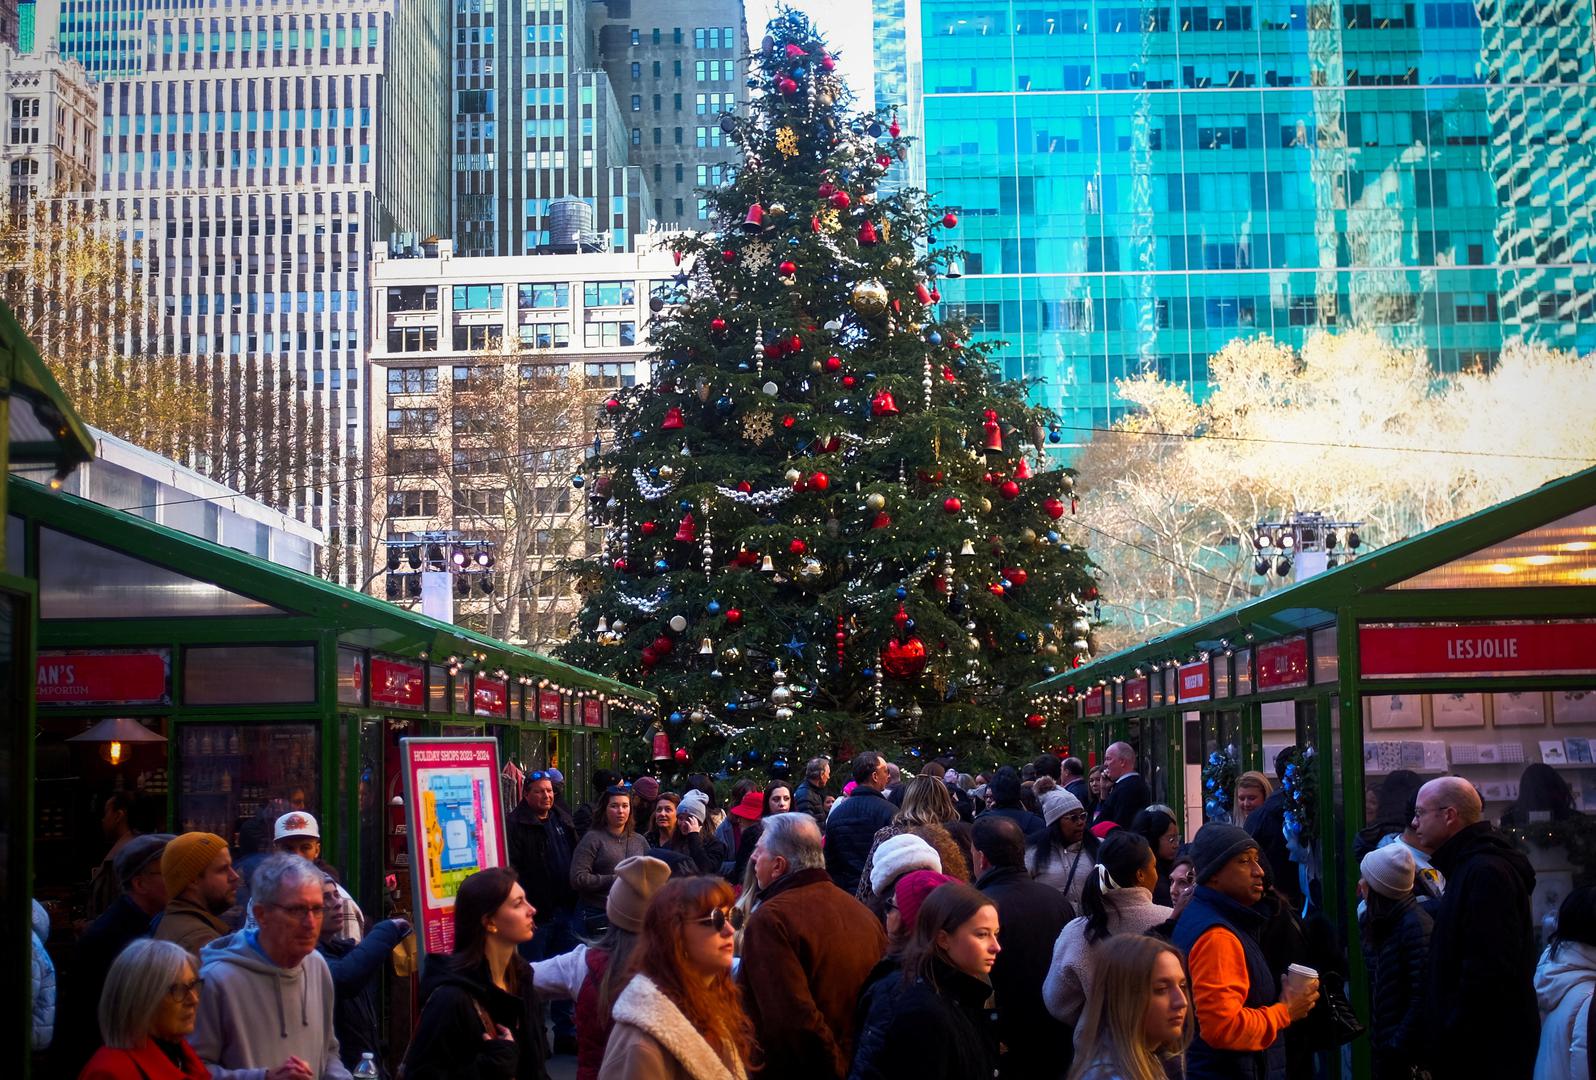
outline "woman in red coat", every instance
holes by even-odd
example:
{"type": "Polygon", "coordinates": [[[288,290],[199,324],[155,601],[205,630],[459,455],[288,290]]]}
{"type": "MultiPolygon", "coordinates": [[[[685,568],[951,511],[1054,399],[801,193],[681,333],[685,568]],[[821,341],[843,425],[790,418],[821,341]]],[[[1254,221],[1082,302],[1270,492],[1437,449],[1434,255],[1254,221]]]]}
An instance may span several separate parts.
{"type": "Polygon", "coordinates": [[[201,983],[187,950],[175,943],[142,938],[129,944],[111,966],[100,997],[99,1022],[104,1042],[80,1074],[79,1080],[208,1080],[210,1074],[186,1039],[194,1030],[201,983]]]}

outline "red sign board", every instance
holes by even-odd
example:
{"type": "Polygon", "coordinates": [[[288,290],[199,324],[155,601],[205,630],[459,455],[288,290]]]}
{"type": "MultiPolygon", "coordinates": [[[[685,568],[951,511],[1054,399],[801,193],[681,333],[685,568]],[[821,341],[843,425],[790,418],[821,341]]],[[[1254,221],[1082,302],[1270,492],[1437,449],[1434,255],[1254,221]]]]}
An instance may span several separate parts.
{"type": "Polygon", "coordinates": [[[462,882],[476,871],[507,865],[496,739],[405,738],[401,740],[405,786],[406,827],[412,878],[412,904],[422,953],[447,953],[453,951],[455,898],[462,882]]]}
{"type": "Polygon", "coordinates": [[[1177,674],[1177,700],[1182,703],[1209,700],[1212,691],[1211,678],[1211,669],[1208,661],[1199,661],[1179,666],[1177,674]]]}
{"type": "Polygon", "coordinates": [[[547,689],[539,691],[538,696],[537,716],[539,721],[545,723],[560,723],[562,719],[562,701],[559,693],[547,689]]]}
{"type": "Polygon", "coordinates": [[[36,678],[36,700],[38,704],[75,705],[106,704],[170,704],[168,653],[164,650],[143,652],[40,652],[37,657],[36,678]]]}
{"type": "Polygon", "coordinates": [[[1146,678],[1137,678],[1126,682],[1123,687],[1123,701],[1125,711],[1132,711],[1146,708],[1149,700],[1148,684],[1146,678]]]}
{"type": "Polygon", "coordinates": [[[406,663],[373,657],[371,661],[371,676],[370,699],[373,706],[388,706],[421,710],[425,706],[424,689],[424,669],[422,665],[406,663]]]}
{"type": "Polygon", "coordinates": [[[1304,635],[1293,638],[1258,646],[1255,653],[1256,665],[1255,687],[1259,692],[1307,685],[1309,680],[1307,639],[1304,635]]]}
{"type": "Polygon", "coordinates": [[[592,697],[583,699],[582,706],[582,721],[585,726],[594,727],[602,726],[603,718],[603,703],[592,697]]]}
{"type": "Polygon", "coordinates": [[[1083,712],[1084,716],[1102,716],[1104,712],[1104,692],[1102,688],[1095,688],[1087,693],[1085,700],[1083,712]]]}
{"type": "Polygon", "coordinates": [[[503,717],[507,716],[508,696],[508,684],[504,681],[484,678],[478,675],[473,682],[473,715],[492,717],[503,717]]]}
{"type": "Polygon", "coordinates": [[[1438,677],[1497,676],[1528,674],[1582,674],[1596,672],[1596,622],[1563,622],[1555,623],[1503,623],[1363,625],[1358,628],[1361,676],[1372,679],[1438,677]]]}

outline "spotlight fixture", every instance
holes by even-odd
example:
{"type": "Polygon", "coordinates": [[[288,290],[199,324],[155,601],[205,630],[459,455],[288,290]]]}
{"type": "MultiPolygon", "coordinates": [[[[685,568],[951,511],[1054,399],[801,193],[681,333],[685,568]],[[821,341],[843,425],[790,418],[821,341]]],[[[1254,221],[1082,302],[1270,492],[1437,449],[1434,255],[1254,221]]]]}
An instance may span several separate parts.
{"type": "Polygon", "coordinates": [[[1283,578],[1287,576],[1291,573],[1292,567],[1291,559],[1287,556],[1282,556],[1275,562],[1275,571],[1278,576],[1283,578]]]}

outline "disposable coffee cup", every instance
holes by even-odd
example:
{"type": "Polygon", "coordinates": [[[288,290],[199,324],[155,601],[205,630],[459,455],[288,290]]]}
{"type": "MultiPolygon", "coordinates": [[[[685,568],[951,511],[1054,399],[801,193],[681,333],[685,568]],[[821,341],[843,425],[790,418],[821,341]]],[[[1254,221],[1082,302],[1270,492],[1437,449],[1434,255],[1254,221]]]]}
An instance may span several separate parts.
{"type": "Polygon", "coordinates": [[[1309,980],[1317,982],[1320,977],[1317,970],[1305,965],[1294,963],[1289,965],[1287,970],[1295,979],[1302,980],[1309,980]]]}

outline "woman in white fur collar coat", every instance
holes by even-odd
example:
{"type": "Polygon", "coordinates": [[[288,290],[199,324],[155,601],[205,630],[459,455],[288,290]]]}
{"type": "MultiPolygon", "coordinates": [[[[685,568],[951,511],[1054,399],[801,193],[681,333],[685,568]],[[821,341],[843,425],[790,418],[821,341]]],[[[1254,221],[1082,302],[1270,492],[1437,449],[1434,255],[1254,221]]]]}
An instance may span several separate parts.
{"type": "Polygon", "coordinates": [[[745,1080],[753,1045],[752,1029],[731,976],[735,946],[734,895],[729,885],[719,878],[698,877],[672,880],[655,894],[645,914],[641,950],[636,962],[636,973],[614,1004],[612,1029],[599,1072],[600,1080],[745,1080]]]}

